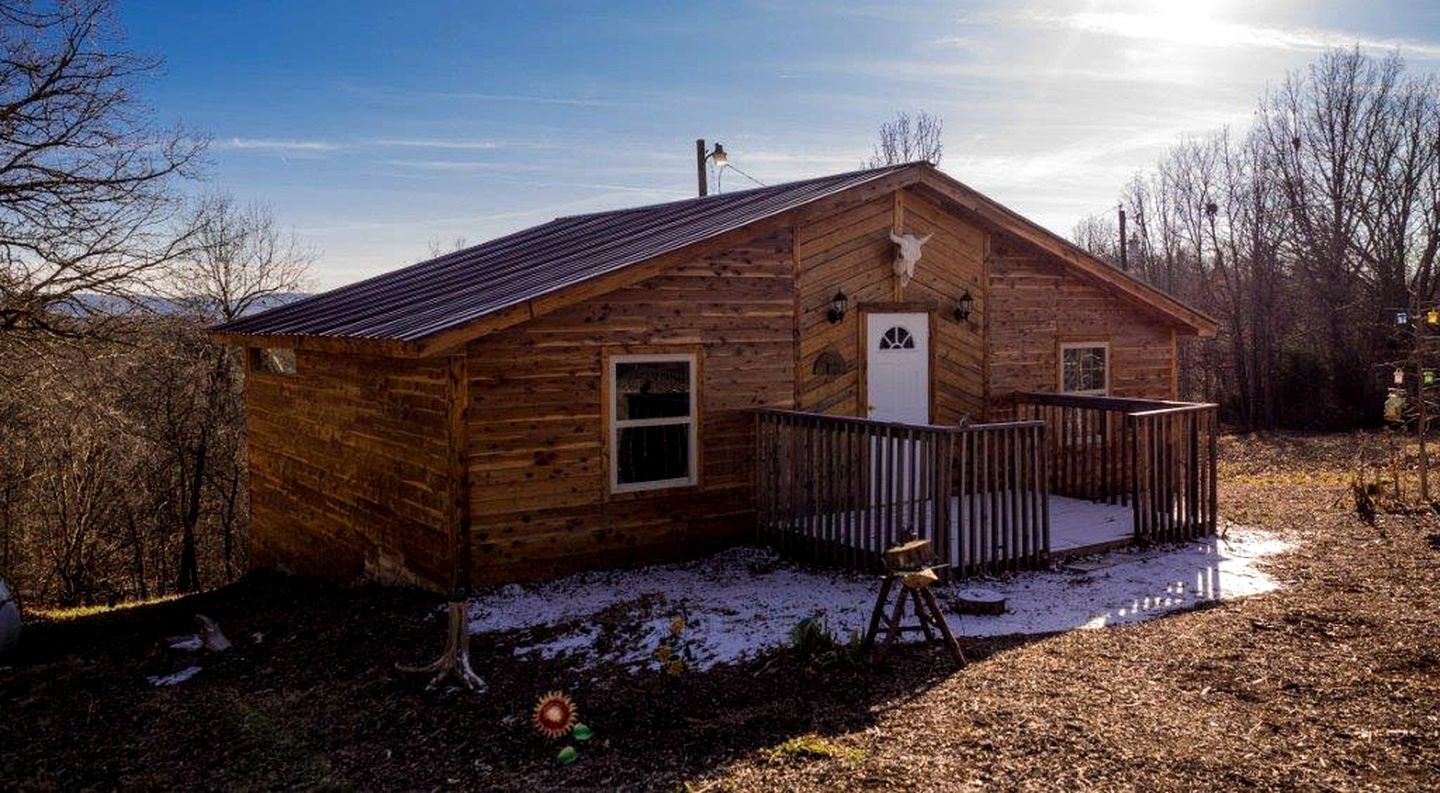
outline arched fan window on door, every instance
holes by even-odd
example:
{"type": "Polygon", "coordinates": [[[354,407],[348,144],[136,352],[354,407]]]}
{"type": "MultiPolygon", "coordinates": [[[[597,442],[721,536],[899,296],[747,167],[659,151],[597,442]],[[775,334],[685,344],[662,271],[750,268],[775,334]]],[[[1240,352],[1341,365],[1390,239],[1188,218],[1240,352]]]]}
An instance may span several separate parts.
{"type": "Polygon", "coordinates": [[[899,326],[894,326],[885,331],[880,340],[879,347],[881,351],[902,349],[906,350],[915,349],[915,341],[912,335],[906,328],[899,326]]]}

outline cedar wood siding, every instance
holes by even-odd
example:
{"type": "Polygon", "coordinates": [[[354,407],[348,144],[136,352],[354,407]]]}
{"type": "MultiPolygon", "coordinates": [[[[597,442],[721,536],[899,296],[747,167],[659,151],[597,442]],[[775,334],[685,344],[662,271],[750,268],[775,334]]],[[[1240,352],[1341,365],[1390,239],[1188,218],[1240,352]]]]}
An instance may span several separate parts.
{"type": "Polygon", "coordinates": [[[452,484],[447,473],[447,362],[443,359],[422,360],[346,355],[298,350],[296,375],[283,376],[251,371],[246,378],[246,420],[251,496],[251,564],[256,569],[281,567],[346,583],[364,579],[413,584],[441,592],[449,586],[452,546],[446,507],[452,484]]]}
{"type": "Polygon", "coordinates": [[[797,402],[802,410],[852,416],[866,416],[864,373],[864,316],[867,305],[877,310],[928,311],[932,318],[931,348],[932,422],[955,425],[965,416],[979,417],[984,409],[983,322],[986,308],[983,268],[984,233],[914,191],[902,190],[889,193],[839,213],[820,214],[798,225],[799,246],[800,344],[797,402]],[[892,228],[920,236],[935,234],[924,247],[914,277],[902,291],[893,269],[894,245],[888,235],[892,228]],[[828,350],[839,354],[848,367],[842,375],[815,374],[815,361],[828,350]],[[850,307],[842,322],[830,323],[827,314],[837,287],[849,295],[850,307]],[[960,296],[968,290],[975,302],[968,324],[956,321],[952,312],[960,296]]]}
{"type": "Polygon", "coordinates": [[[990,345],[989,375],[992,417],[1009,417],[1013,412],[1013,395],[1019,391],[1060,391],[1058,350],[1062,342],[1101,341],[1110,343],[1109,392],[1113,396],[1175,399],[1175,338],[1173,328],[1142,308],[1053,261],[1017,248],[997,247],[990,261],[990,296],[993,309],[988,330],[990,345]]]}
{"type": "MultiPolygon", "coordinates": [[[[943,206],[943,199],[924,189],[861,186],[753,226],[755,237],[720,252],[668,267],[640,281],[479,337],[463,346],[464,454],[456,464],[468,471],[473,570],[476,585],[554,577],[576,570],[694,555],[748,539],[753,525],[753,408],[770,406],[864,416],[863,316],[866,309],[929,312],[931,319],[932,422],[1004,418],[1016,390],[1057,390],[1059,340],[1106,340],[1111,344],[1111,393],[1126,396],[1172,397],[1174,367],[1172,326],[1128,300],[943,206]],[[691,486],[612,495],[609,483],[608,355],[629,353],[695,353],[697,357],[699,482],[691,486]],[[901,290],[892,269],[891,228],[919,235],[933,233],[909,287],[901,290]],[[814,375],[815,360],[831,349],[847,364],[842,374],[814,375]],[[837,287],[851,297],[844,322],[832,325],[825,316],[837,287]],[[952,310],[965,290],[975,299],[969,322],[955,321],[952,310]]],[[[364,357],[300,350],[297,377],[251,374],[247,381],[247,420],[251,462],[253,562],[344,581],[365,575],[447,591],[460,476],[449,476],[447,359],[364,357]]]]}
{"type": "Polygon", "coordinates": [[[467,347],[469,464],[474,568],[477,584],[551,577],[582,568],[692,555],[745,540],[752,525],[754,407],[791,405],[794,386],[793,324],[794,300],[790,228],[773,223],[771,231],[720,253],[668,268],[661,274],[475,340],[467,347]],[[633,353],[697,353],[699,483],[694,486],[611,494],[608,464],[608,355],[633,353]]]}

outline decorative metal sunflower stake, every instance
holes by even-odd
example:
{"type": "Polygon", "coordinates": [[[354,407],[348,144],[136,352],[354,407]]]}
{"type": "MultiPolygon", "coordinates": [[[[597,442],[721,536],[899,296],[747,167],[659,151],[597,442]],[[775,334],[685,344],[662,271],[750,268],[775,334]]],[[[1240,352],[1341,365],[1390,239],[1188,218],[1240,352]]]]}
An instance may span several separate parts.
{"type": "Polygon", "coordinates": [[[566,694],[556,691],[551,691],[540,697],[533,711],[533,723],[537,731],[548,738],[554,739],[565,735],[573,728],[577,720],[577,712],[574,703],[566,694]]]}

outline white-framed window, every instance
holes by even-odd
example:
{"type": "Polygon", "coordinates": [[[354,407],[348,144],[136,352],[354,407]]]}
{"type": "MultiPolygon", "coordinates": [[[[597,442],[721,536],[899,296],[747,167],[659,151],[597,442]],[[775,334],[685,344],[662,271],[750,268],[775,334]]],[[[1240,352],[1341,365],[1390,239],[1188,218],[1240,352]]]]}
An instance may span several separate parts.
{"type": "Polygon", "coordinates": [[[298,372],[295,351],[291,348],[250,348],[251,370],[256,373],[286,376],[293,376],[298,372]]]}
{"type": "Polygon", "coordinates": [[[659,354],[655,355],[619,355],[609,358],[610,442],[610,479],[612,492],[627,492],[693,485],[696,481],[697,437],[696,423],[697,409],[696,356],[692,354],[659,354]]]}
{"type": "Polygon", "coordinates": [[[1109,342],[1067,342],[1061,344],[1059,380],[1061,393],[1092,395],[1108,395],[1109,342]]]}

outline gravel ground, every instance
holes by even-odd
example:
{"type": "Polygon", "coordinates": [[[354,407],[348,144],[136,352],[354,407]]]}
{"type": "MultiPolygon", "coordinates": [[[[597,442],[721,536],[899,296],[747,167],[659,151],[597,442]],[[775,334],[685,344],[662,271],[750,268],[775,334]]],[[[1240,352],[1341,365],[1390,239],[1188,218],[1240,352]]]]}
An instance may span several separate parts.
{"type": "Polygon", "coordinates": [[[1278,592],[1121,627],[1038,636],[966,640],[971,664],[958,673],[930,648],[901,648],[881,670],[802,662],[784,653],[682,676],[583,668],[555,659],[514,657],[510,642],[490,640],[476,648],[477,666],[492,684],[489,695],[424,690],[420,681],[394,671],[394,663],[425,661],[443,636],[433,597],[379,589],[341,591],[294,581],[256,580],[193,598],[30,627],[20,655],[0,669],[0,789],[185,788],[800,790],[806,789],[1165,790],[1222,789],[1431,790],[1440,782],[1440,526],[1430,514],[1381,514],[1372,526],[1355,516],[1348,487],[1357,449],[1381,448],[1372,437],[1277,435],[1222,441],[1222,515],[1278,534],[1293,547],[1265,564],[1283,586],[1278,592]],[[572,766],[553,765],[557,747],[528,728],[528,711],[540,692],[569,691],[595,735],[572,766]],[[196,660],[166,649],[164,637],[188,631],[196,611],[216,618],[237,646],[230,654],[196,660]],[[157,689],[146,680],[194,664],[203,669],[185,683],[157,689]]]}

